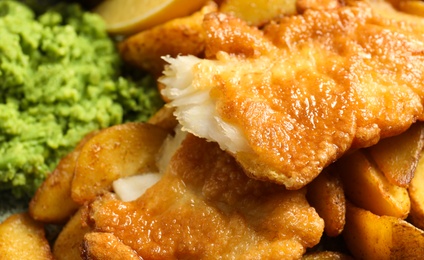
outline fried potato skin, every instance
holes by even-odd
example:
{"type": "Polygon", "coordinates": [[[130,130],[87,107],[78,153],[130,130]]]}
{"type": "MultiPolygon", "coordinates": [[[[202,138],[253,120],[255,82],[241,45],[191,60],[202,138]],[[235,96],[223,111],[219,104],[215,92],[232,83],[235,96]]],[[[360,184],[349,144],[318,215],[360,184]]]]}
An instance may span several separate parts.
{"type": "Polygon", "coordinates": [[[394,6],[399,10],[406,13],[415,15],[419,16],[424,17],[424,4],[422,1],[412,0],[390,0],[387,2],[391,2],[393,6],[394,6]]]}
{"type": "Polygon", "coordinates": [[[371,157],[378,167],[384,174],[388,181],[395,185],[402,187],[408,187],[413,177],[422,151],[424,146],[424,124],[421,122],[416,122],[407,130],[399,135],[381,140],[377,144],[366,149],[367,153],[369,153],[371,157]]]}
{"type": "Polygon", "coordinates": [[[379,216],[374,214],[369,211],[359,208],[349,202],[347,205],[346,222],[345,228],[343,232],[343,236],[350,251],[354,255],[355,259],[421,259],[424,254],[424,231],[417,228],[402,219],[390,216],[379,216]]]}
{"type": "Polygon", "coordinates": [[[297,12],[299,13],[303,13],[307,10],[311,9],[320,10],[330,9],[339,8],[343,5],[341,1],[335,0],[297,0],[295,4],[297,12]]]}
{"type": "Polygon", "coordinates": [[[385,215],[397,217],[402,219],[406,218],[410,210],[410,199],[406,188],[394,185],[388,181],[384,175],[375,164],[373,164],[362,150],[358,150],[343,157],[336,163],[336,169],[340,176],[342,181],[346,197],[348,199],[360,207],[370,211],[378,215],[385,215]]]}
{"type": "Polygon", "coordinates": [[[116,125],[102,130],[87,142],[82,149],[78,157],[72,182],[71,193],[72,199],[81,205],[88,201],[92,200],[98,195],[106,191],[111,190],[113,181],[119,178],[147,172],[157,172],[156,159],[156,155],[169,132],[161,127],[145,123],[125,123],[127,124],[116,125]]]}
{"type": "Polygon", "coordinates": [[[26,213],[21,213],[12,215],[0,224],[0,258],[3,260],[14,260],[18,259],[25,260],[45,260],[54,259],[48,242],[45,236],[44,225],[34,220],[26,213]]]}
{"type": "Polygon", "coordinates": [[[307,198],[309,202],[316,210],[320,216],[324,219],[325,225],[324,231],[329,236],[334,237],[340,234],[343,230],[345,222],[346,205],[344,191],[342,181],[335,170],[325,169],[320,175],[309,184],[307,186],[307,198]]]}
{"type": "Polygon", "coordinates": [[[267,23],[276,18],[286,15],[291,15],[296,13],[296,0],[256,0],[252,1],[234,0],[224,0],[221,4],[219,10],[220,12],[229,13],[245,21],[250,25],[261,26],[267,23]]]}
{"type": "Polygon", "coordinates": [[[147,122],[154,125],[161,127],[171,132],[174,131],[175,127],[179,124],[177,120],[173,114],[174,110],[173,108],[166,106],[164,106],[156,112],[147,122]]]}
{"type": "Polygon", "coordinates": [[[71,218],[66,224],[61,231],[55,241],[53,247],[53,254],[56,260],[75,260],[81,258],[81,254],[83,239],[85,234],[92,230],[83,222],[83,218],[82,214],[83,208],[79,208],[79,209],[71,218]]]}
{"type": "Polygon", "coordinates": [[[29,213],[33,219],[49,223],[63,223],[69,219],[77,210],[79,206],[71,197],[71,188],[76,162],[81,150],[85,143],[98,132],[94,131],[83,138],[77,145],[75,149],[63,158],[60,161],[54,170],[46,179],[37,190],[29,205],[29,213]]]}
{"type": "Polygon", "coordinates": [[[413,224],[417,227],[424,230],[424,157],[422,152],[419,162],[413,178],[408,188],[408,191],[411,202],[411,209],[408,218],[411,222],[413,224]]]}
{"type": "Polygon", "coordinates": [[[202,26],[202,21],[205,14],[217,10],[216,3],[210,2],[199,11],[190,16],[172,20],[166,23],[157,26],[151,29],[143,31],[126,39],[119,44],[119,51],[124,61],[137,67],[148,71],[154,75],[159,76],[162,72],[166,63],[161,57],[167,55],[174,56],[187,54],[200,55],[204,52],[204,32],[202,26]]]}

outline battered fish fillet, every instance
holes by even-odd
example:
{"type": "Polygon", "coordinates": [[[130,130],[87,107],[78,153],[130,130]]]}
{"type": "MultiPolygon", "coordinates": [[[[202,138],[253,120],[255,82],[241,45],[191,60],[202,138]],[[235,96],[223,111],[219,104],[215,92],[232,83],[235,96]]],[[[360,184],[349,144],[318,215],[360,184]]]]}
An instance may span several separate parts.
{"type": "Polygon", "coordinates": [[[88,208],[85,214],[94,232],[86,235],[83,250],[85,259],[100,259],[105,252],[99,248],[119,248],[108,252],[111,259],[123,259],[111,257],[114,252],[118,250],[118,256],[127,255],[129,259],[133,259],[135,254],[142,259],[300,259],[307,247],[312,247],[318,243],[323,232],[324,225],[323,221],[305,199],[305,189],[293,191],[286,190],[283,186],[251,179],[247,177],[231,155],[221,150],[217,144],[189,134],[172,158],[163,178],[136,200],[131,202],[123,202],[111,196],[106,195],[93,202],[88,208]]]}
{"type": "Polygon", "coordinates": [[[323,169],[350,149],[371,146],[383,138],[399,134],[407,129],[413,122],[424,119],[424,18],[399,13],[384,2],[347,1],[347,5],[325,10],[305,10],[302,14],[283,18],[267,25],[262,29],[247,26],[243,21],[221,13],[207,14],[203,24],[206,36],[206,60],[189,55],[176,58],[165,58],[169,63],[159,81],[166,86],[161,93],[171,101],[168,105],[176,108],[175,115],[186,131],[219,143],[221,148],[233,155],[251,177],[285,185],[289,189],[300,189],[316,177],[323,169]]]}

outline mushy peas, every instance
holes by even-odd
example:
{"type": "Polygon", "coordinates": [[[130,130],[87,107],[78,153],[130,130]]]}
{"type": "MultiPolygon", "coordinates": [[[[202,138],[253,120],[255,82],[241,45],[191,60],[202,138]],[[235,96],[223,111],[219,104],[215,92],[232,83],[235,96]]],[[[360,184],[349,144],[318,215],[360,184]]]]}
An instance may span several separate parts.
{"type": "Polygon", "coordinates": [[[121,62],[114,43],[108,36],[101,18],[89,12],[85,12],[77,5],[59,5],[38,16],[29,8],[19,2],[0,0],[0,190],[11,190],[16,196],[31,195],[57,163],[60,158],[69,152],[82,137],[89,132],[128,120],[145,120],[161,105],[159,96],[151,79],[147,76],[136,83],[130,79],[120,76],[121,62]]]}

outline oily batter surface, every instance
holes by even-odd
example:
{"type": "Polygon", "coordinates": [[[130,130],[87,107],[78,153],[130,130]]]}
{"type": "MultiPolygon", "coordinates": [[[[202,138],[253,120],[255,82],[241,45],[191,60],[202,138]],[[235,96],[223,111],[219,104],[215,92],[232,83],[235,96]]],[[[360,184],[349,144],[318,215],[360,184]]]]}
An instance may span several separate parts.
{"type": "Polygon", "coordinates": [[[319,241],[323,232],[323,221],[305,199],[305,189],[293,191],[287,190],[282,186],[267,182],[262,182],[248,178],[232,156],[221,150],[217,144],[189,135],[173,157],[163,178],[136,200],[131,202],[123,202],[110,196],[105,196],[93,202],[86,211],[87,221],[94,231],[85,236],[84,251],[86,259],[96,259],[104,253],[104,248],[118,248],[108,253],[129,259],[138,256],[143,259],[216,259],[217,255],[224,259],[299,259],[305,252],[306,248],[316,245],[319,241]]]}
{"type": "Polygon", "coordinates": [[[186,131],[219,143],[222,148],[230,152],[242,166],[248,175],[257,179],[268,180],[284,185],[290,189],[299,189],[311,181],[327,166],[352,148],[366,147],[374,144],[383,138],[399,134],[407,129],[413,122],[424,119],[423,111],[424,19],[396,11],[389,4],[378,1],[347,1],[346,4],[324,9],[305,9],[302,14],[285,17],[259,28],[248,26],[240,20],[222,13],[207,14],[203,24],[207,36],[205,53],[206,59],[193,58],[185,63],[187,56],[167,60],[171,63],[160,81],[166,86],[162,93],[171,100],[169,105],[177,108],[175,114],[186,131]],[[189,67],[184,69],[178,68],[185,64],[189,67]]]}

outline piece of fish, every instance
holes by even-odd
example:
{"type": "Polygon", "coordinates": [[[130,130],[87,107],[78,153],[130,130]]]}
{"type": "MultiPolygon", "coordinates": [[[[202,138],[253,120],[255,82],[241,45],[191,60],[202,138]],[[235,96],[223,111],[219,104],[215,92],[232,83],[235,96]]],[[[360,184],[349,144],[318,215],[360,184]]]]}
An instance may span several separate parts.
{"type": "Polygon", "coordinates": [[[84,214],[93,232],[86,235],[83,249],[84,259],[99,259],[104,253],[101,248],[119,248],[109,252],[110,259],[122,259],[122,254],[131,259],[136,255],[143,259],[300,259],[308,247],[318,244],[323,233],[324,223],[313,207],[309,205],[305,197],[306,189],[292,191],[286,189],[281,185],[255,180],[248,178],[233,157],[221,150],[217,144],[196,137],[189,134],[171,159],[163,178],[136,200],[124,203],[110,195],[106,195],[96,200],[88,206],[84,214]]]}
{"type": "Polygon", "coordinates": [[[346,1],[345,5],[322,10],[316,9],[303,10],[302,14],[285,17],[278,21],[272,22],[260,29],[249,26],[241,20],[222,13],[207,14],[203,23],[206,37],[205,59],[189,56],[180,56],[176,58],[165,58],[169,63],[159,81],[166,86],[161,93],[171,101],[168,105],[176,108],[175,115],[186,131],[219,143],[220,147],[234,156],[250,177],[274,182],[285,185],[289,189],[298,189],[303,187],[317,176],[323,169],[351,149],[370,146],[383,138],[396,135],[406,130],[415,121],[424,119],[424,18],[400,13],[383,1],[346,1]]]}

